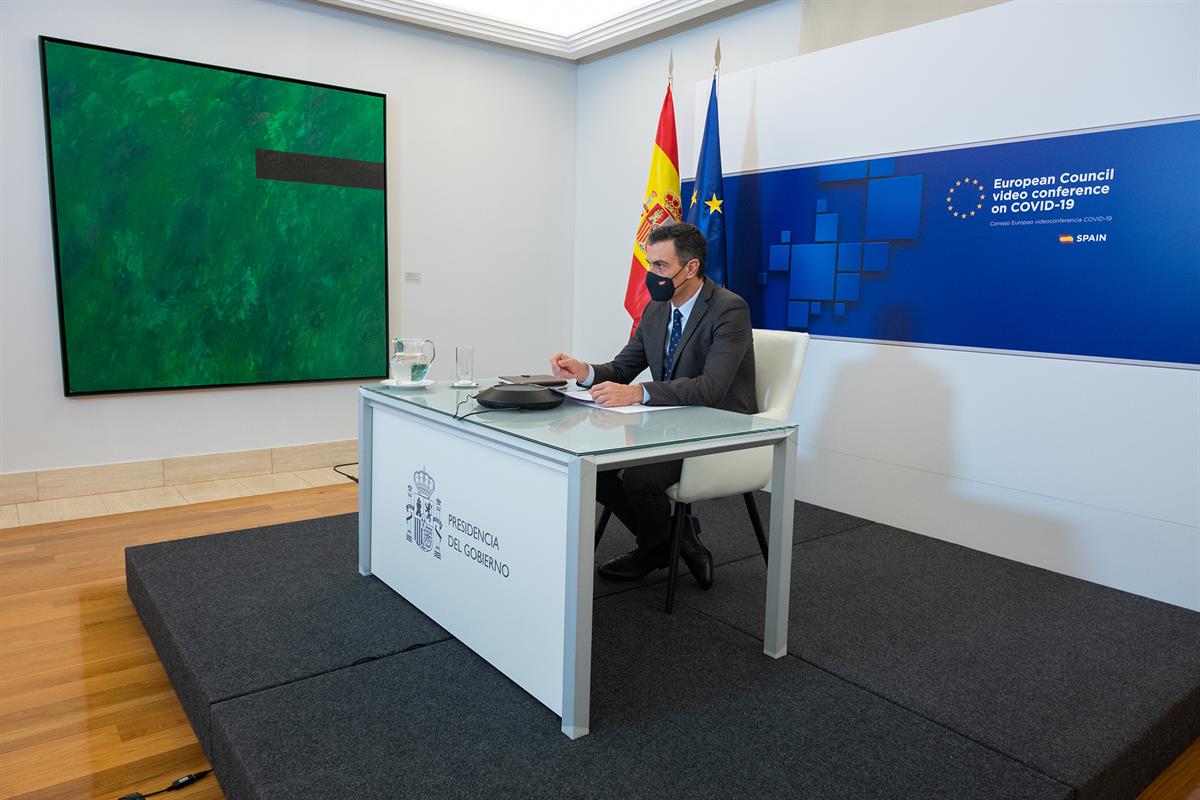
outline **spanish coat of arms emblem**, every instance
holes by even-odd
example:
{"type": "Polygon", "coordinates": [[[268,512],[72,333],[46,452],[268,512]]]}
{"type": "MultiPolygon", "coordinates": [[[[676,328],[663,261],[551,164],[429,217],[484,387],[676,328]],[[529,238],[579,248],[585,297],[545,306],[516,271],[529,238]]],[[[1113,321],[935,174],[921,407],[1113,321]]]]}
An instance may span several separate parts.
{"type": "Polygon", "coordinates": [[[407,486],[408,502],[406,507],[407,517],[407,529],[406,540],[415,543],[420,550],[426,552],[432,551],[435,558],[441,559],[442,525],[442,515],[441,500],[434,497],[436,482],[429,473],[422,469],[413,474],[413,483],[407,486]]]}

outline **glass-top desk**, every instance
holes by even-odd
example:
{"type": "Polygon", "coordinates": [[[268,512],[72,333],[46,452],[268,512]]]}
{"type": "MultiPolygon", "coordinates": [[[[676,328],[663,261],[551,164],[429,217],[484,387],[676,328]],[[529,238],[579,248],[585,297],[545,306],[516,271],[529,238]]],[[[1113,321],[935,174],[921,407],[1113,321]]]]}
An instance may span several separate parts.
{"type": "MultiPolygon", "coordinates": [[[[359,388],[360,487],[359,544],[360,573],[375,575],[563,718],[562,731],[573,739],[587,734],[589,720],[596,472],[634,465],[762,446],[774,447],[768,553],[791,553],[796,440],[792,423],[702,407],[687,407],[626,415],[565,400],[559,408],[545,411],[485,410],[470,397],[479,389],[458,390],[442,382],[423,389],[370,385],[359,388]]],[[[791,558],[769,558],[763,652],[775,658],[785,655],[791,558]]]]}

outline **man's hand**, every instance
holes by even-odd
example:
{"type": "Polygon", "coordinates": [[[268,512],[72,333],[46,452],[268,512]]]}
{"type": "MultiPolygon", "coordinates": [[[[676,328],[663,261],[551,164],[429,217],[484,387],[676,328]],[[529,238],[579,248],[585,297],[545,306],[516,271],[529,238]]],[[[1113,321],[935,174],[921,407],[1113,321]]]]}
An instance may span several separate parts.
{"type": "Polygon", "coordinates": [[[578,382],[587,380],[589,373],[589,365],[560,352],[555,352],[550,360],[552,373],[556,378],[574,380],[578,382]]]}
{"type": "Polygon", "coordinates": [[[626,406],[641,403],[643,398],[643,388],[639,385],[629,385],[610,382],[603,382],[592,387],[589,391],[592,398],[599,406],[605,407],[626,406]]]}

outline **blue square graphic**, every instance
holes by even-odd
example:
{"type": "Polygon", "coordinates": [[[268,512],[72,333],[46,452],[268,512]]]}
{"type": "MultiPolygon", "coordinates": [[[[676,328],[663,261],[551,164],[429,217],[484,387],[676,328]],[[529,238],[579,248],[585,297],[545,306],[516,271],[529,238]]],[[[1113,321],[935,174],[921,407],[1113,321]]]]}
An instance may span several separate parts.
{"type": "Polygon", "coordinates": [[[789,260],[790,246],[786,245],[772,245],[769,249],[769,254],[768,271],[787,271],[789,267],[789,260]]]}
{"type": "Polygon", "coordinates": [[[860,275],[843,273],[837,277],[836,290],[836,300],[854,302],[858,301],[860,288],[860,275]]]}
{"type": "Polygon", "coordinates": [[[788,327],[797,328],[804,328],[808,327],[809,321],[809,302],[802,302],[790,301],[788,304],[788,312],[787,321],[788,327]]]}
{"type": "Polygon", "coordinates": [[[872,180],[868,185],[866,237],[870,239],[911,239],[919,236],[919,230],[923,176],[916,175],[872,180]]]}
{"type": "Polygon", "coordinates": [[[882,159],[874,159],[869,162],[869,173],[871,177],[885,177],[893,175],[895,170],[895,158],[884,158],[882,159]]]}
{"type": "Polygon", "coordinates": [[[862,243],[845,243],[839,244],[837,268],[839,272],[855,272],[859,270],[861,266],[862,254],[862,243]]]}
{"type": "Polygon", "coordinates": [[[819,242],[831,242],[837,240],[838,217],[838,213],[824,213],[816,215],[814,241],[819,242]]]}
{"type": "Polygon", "coordinates": [[[810,303],[810,314],[814,316],[819,315],[822,309],[822,303],[814,301],[810,303]]]}
{"type": "Polygon", "coordinates": [[[832,300],[834,293],[836,244],[805,244],[792,246],[791,268],[789,286],[789,297],[793,299],[814,300],[832,300]]]}
{"type": "Polygon", "coordinates": [[[845,316],[845,307],[844,303],[834,303],[834,316],[845,316]]]}
{"type": "Polygon", "coordinates": [[[816,202],[816,212],[820,213],[828,211],[828,199],[818,199],[816,202]]]}
{"type": "Polygon", "coordinates": [[[790,243],[791,239],[791,230],[783,230],[780,234],[780,239],[781,243],[790,243]]]}
{"type": "Polygon", "coordinates": [[[863,245],[863,254],[862,267],[864,272],[886,272],[889,264],[889,242],[868,242],[863,245]]]}
{"type": "Polygon", "coordinates": [[[822,183],[863,179],[867,178],[868,166],[868,161],[858,161],[845,163],[822,166],[818,168],[818,181],[822,183]]]}

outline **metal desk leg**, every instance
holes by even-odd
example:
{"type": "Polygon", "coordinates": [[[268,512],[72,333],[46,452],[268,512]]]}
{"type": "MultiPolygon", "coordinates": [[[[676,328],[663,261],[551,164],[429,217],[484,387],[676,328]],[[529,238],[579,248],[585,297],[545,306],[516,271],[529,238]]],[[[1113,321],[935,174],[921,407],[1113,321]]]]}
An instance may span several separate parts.
{"type": "Polygon", "coordinates": [[[562,732],[574,740],[589,733],[590,704],[595,521],[596,471],[595,463],[583,457],[571,460],[568,469],[568,517],[565,562],[566,567],[563,672],[562,732]]]}
{"type": "Polygon", "coordinates": [[[359,570],[361,575],[366,576],[371,575],[371,525],[372,451],[372,420],[373,406],[365,397],[359,394],[359,444],[358,448],[359,460],[359,480],[358,489],[359,511],[359,570]]]}
{"type": "Polygon", "coordinates": [[[774,658],[786,656],[789,611],[794,505],[794,485],[796,465],[797,433],[793,429],[787,437],[773,445],[773,466],[771,482],[771,498],[764,639],[764,653],[774,658]]]}

